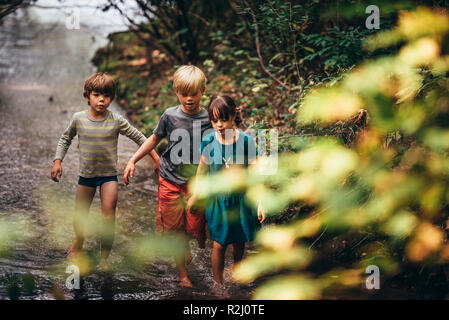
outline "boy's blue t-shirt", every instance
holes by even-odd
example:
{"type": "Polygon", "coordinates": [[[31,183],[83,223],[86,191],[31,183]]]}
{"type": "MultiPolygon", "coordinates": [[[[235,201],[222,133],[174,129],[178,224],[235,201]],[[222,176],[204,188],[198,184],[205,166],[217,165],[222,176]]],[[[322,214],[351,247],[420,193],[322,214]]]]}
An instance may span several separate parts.
{"type": "Polygon", "coordinates": [[[165,110],[153,132],[160,138],[167,138],[168,142],[167,146],[160,158],[160,173],[161,177],[173,183],[180,185],[184,185],[188,183],[189,178],[196,174],[196,170],[200,160],[200,155],[199,150],[203,136],[213,131],[212,126],[209,120],[207,110],[202,107],[199,113],[192,115],[186,113],[182,110],[182,106],[178,105],[165,110]]]}

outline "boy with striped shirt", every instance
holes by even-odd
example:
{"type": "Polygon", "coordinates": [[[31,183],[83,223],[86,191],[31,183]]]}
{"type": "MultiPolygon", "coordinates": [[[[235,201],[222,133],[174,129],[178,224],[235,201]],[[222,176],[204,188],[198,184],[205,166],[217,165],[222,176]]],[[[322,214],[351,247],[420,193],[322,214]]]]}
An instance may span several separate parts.
{"type": "MultiPolygon", "coordinates": [[[[75,255],[82,250],[84,239],[84,230],[83,226],[97,187],[100,187],[101,208],[103,225],[101,237],[101,247],[100,264],[105,261],[110,252],[114,238],[115,226],[115,212],[117,200],[118,185],[117,172],[117,146],[119,134],[125,135],[140,146],[146,139],[144,135],[131,125],[119,114],[107,110],[115,96],[116,86],[113,78],[109,75],[101,73],[95,73],[86,80],[83,94],[90,107],[88,110],[81,111],[74,114],[68,127],[59,140],[56,151],[51,177],[57,183],[62,175],[62,168],[61,163],[74,137],[78,134],[79,144],[79,178],[75,204],[75,213],[74,226],[76,238],[69,251],[69,256],[75,255]]],[[[153,150],[150,154],[155,162],[155,171],[159,165],[159,157],[153,150]]]]}

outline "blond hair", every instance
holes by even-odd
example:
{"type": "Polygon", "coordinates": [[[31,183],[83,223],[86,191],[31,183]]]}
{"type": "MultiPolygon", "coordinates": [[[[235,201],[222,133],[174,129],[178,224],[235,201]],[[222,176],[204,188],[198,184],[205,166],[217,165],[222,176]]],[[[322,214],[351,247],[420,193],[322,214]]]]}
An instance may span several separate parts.
{"type": "Polygon", "coordinates": [[[182,65],[175,73],[173,79],[173,86],[175,91],[178,92],[187,94],[189,93],[204,92],[205,90],[207,80],[204,74],[198,67],[191,65],[182,65]]]}
{"type": "Polygon", "coordinates": [[[105,73],[97,72],[90,76],[85,82],[83,96],[88,99],[90,94],[93,90],[94,91],[105,94],[108,94],[111,98],[112,101],[115,97],[116,91],[116,83],[111,75],[105,73]]]}

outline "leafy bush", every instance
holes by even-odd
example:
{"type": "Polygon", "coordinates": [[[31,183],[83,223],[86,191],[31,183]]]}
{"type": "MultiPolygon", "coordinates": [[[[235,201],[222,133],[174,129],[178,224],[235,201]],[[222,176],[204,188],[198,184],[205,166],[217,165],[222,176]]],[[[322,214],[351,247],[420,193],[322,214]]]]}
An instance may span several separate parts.
{"type": "Polygon", "coordinates": [[[260,167],[248,172],[238,169],[212,177],[202,177],[198,185],[203,197],[232,190],[245,190],[247,198],[255,204],[260,200],[270,214],[275,215],[296,202],[311,208],[289,223],[265,228],[257,235],[260,252],[249,257],[236,269],[235,279],[244,283],[269,277],[256,291],[254,299],[304,299],[339,296],[369,295],[364,283],[366,266],[375,265],[380,268],[382,283],[378,296],[388,297],[389,289],[400,284],[403,294],[413,292],[420,297],[445,297],[447,293],[447,281],[443,282],[439,290],[432,287],[438,277],[431,277],[448,267],[449,251],[445,229],[448,216],[448,196],[449,102],[448,85],[449,56],[444,54],[448,43],[449,21],[447,15],[433,12],[425,8],[419,8],[415,11],[401,13],[397,27],[367,39],[366,47],[376,48],[401,45],[398,53],[365,61],[334,86],[315,89],[308,93],[297,114],[302,123],[319,123],[330,124],[346,119],[363,108],[369,113],[368,126],[351,146],[330,136],[326,136],[303,140],[297,151],[280,155],[276,175],[265,176],[257,170],[274,164],[268,159],[261,159],[260,167]],[[422,279],[423,269],[432,270],[422,279]],[[392,143],[401,140],[405,143],[392,143]],[[411,290],[418,287],[421,291],[411,290]]]}

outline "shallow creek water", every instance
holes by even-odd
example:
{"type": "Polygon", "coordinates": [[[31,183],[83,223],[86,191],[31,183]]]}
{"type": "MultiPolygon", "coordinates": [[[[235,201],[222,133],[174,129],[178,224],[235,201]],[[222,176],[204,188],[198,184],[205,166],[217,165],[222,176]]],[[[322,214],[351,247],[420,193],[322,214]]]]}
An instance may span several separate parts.
{"type": "MultiPolygon", "coordinates": [[[[0,255],[0,299],[8,299],[14,286],[14,277],[19,278],[15,287],[21,299],[215,299],[219,298],[248,299],[254,289],[252,285],[243,287],[231,283],[231,250],[228,250],[225,275],[228,288],[224,296],[213,294],[211,288],[213,283],[210,262],[211,244],[208,240],[206,250],[199,249],[192,241],[193,261],[188,268],[195,289],[183,289],[177,286],[177,274],[173,260],[166,258],[156,259],[140,270],[121,268],[108,277],[95,272],[84,278],[82,290],[70,290],[65,286],[67,261],[65,254],[74,238],[72,223],[74,202],[78,173],[78,157],[74,141],[63,163],[63,179],[58,183],[53,182],[49,177],[57,141],[68,124],[73,113],[88,108],[82,96],[82,90],[85,79],[95,70],[90,61],[96,49],[107,44],[106,36],[109,32],[126,29],[126,25],[116,16],[111,13],[106,15],[93,8],[81,9],[80,30],[66,29],[64,8],[47,9],[35,7],[20,10],[4,19],[0,31],[0,218],[12,221],[16,238],[9,244],[11,248],[8,253],[0,255]],[[29,291],[23,280],[31,277],[35,283],[29,291]]],[[[136,176],[131,185],[125,186],[119,175],[119,197],[117,211],[116,238],[110,260],[113,266],[123,266],[123,258],[129,249],[129,244],[138,236],[154,231],[157,200],[157,179],[152,170],[152,164],[149,158],[138,163],[136,176]]],[[[130,140],[120,136],[118,169],[121,173],[126,163],[138,147],[130,140]]],[[[90,237],[84,246],[91,255],[99,255],[98,237],[90,237]]],[[[91,215],[100,216],[99,196],[97,191],[91,210],[91,215]]],[[[38,1],[39,5],[61,6],[58,1],[38,1]]],[[[113,103],[111,110],[124,114],[120,107],[113,103]]]]}

